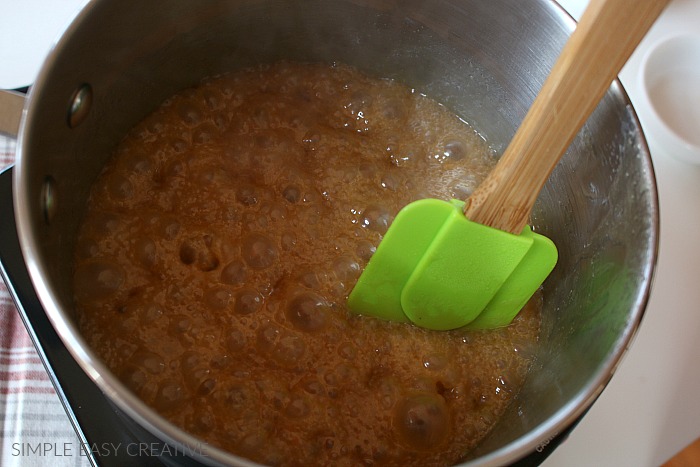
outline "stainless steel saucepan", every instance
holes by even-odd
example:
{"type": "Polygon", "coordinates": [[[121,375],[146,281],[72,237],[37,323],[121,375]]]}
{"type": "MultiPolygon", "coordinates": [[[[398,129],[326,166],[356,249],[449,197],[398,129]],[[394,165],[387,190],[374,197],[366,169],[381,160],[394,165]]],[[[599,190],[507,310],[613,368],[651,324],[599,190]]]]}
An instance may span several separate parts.
{"type": "MultiPolygon", "coordinates": [[[[89,188],[117,143],[130,128],[171,95],[206,76],[278,59],[345,62],[373,75],[398,79],[448,106],[483,134],[499,150],[503,149],[521,121],[575,23],[553,0],[93,0],[86,6],[49,55],[28,97],[12,99],[19,108],[0,107],[2,130],[17,131],[13,119],[21,115],[14,180],[14,206],[23,255],[38,296],[58,334],[81,367],[116,405],[149,431],[168,443],[183,446],[201,445],[196,439],[167,422],[130,393],[87,347],[75,324],[70,277],[73,247],[89,188]]],[[[637,329],[647,301],[657,253],[659,215],[653,168],[639,123],[621,85],[616,81],[569,149],[540,196],[533,220],[538,229],[560,247],[560,262],[545,286],[542,330],[534,367],[513,405],[486,440],[471,455],[467,465],[504,465],[537,450],[581,416],[605,387],[637,329]]],[[[250,464],[246,460],[204,445],[193,457],[207,464],[250,464]]]]}

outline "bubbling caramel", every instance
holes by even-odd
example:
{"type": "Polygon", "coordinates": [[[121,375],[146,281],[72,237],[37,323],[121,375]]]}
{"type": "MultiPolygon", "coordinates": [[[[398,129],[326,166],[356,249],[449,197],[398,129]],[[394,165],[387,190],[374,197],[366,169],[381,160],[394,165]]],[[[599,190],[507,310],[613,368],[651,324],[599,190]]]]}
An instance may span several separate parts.
{"type": "Polygon", "coordinates": [[[212,78],[167,100],[125,137],[94,186],[76,247],[74,283],[80,327],[90,345],[130,390],[170,421],[215,446],[269,465],[449,465],[458,462],[489,432],[514,397],[527,372],[539,328],[539,311],[534,299],[508,328],[482,332],[441,332],[349,314],[345,304],[347,296],[400,207],[423,197],[465,198],[492,167],[496,159],[483,138],[441,105],[394,81],[371,78],[343,65],[278,63],[212,78]]]}

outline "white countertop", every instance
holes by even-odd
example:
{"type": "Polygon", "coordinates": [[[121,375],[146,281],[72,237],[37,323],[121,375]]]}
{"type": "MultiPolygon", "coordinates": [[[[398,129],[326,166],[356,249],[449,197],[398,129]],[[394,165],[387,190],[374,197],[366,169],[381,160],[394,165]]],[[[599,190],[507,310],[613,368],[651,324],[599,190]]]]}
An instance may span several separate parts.
{"type": "MultiPolygon", "coordinates": [[[[700,0],[674,0],[654,26],[622,71],[620,77],[642,121],[652,154],[659,190],[661,221],[661,238],[659,260],[650,302],[639,332],[608,387],[570,436],[544,463],[545,467],[606,466],[657,467],[700,435],[700,369],[698,363],[700,355],[700,248],[695,243],[700,227],[700,166],[692,166],[675,160],[655,141],[651,115],[644,104],[639,83],[640,63],[649,47],[664,38],[684,31],[700,33],[700,0]]],[[[14,88],[31,83],[53,41],[87,0],[5,0],[0,21],[0,88],[14,88]]],[[[561,4],[577,19],[589,0],[560,0],[561,4]]]]}

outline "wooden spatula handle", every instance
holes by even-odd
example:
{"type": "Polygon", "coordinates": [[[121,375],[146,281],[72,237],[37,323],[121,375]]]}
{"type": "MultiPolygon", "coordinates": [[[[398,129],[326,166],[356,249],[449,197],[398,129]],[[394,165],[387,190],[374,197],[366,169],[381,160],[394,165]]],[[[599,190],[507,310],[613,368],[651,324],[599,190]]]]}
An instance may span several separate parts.
{"type": "Polygon", "coordinates": [[[559,57],[536,99],[496,167],[466,202],[464,213],[470,220],[513,233],[519,234],[527,222],[536,198],[554,168],[629,57],[669,0],[591,0],[578,25],[559,57]]]}

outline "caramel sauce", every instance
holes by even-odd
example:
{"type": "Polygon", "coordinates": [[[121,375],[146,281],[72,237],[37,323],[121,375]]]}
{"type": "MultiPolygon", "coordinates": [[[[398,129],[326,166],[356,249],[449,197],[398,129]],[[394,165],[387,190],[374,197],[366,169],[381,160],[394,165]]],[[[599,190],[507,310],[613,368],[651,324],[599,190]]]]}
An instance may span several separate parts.
{"type": "Polygon", "coordinates": [[[406,324],[353,315],[346,310],[346,297],[399,208],[420,197],[465,198],[495,163],[494,153],[475,131],[439,104],[396,82],[368,77],[347,66],[281,63],[208,79],[168,100],[125,138],[94,186],[76,250],[74,284],[80,327],[89,343],[126,386],[166,418],[207,442],[258,462],[274,465],[449,465],[457,462],[488,433],[515,395],[528,370],[539,327],[538,305],[534,299],[508,328],[484,332],[434,332],[406,324]]]}

